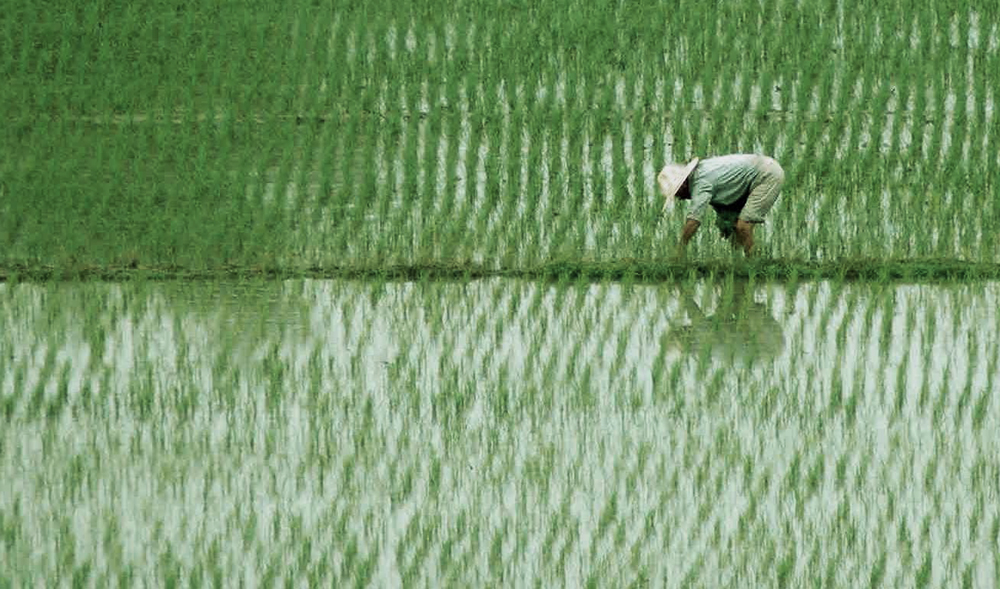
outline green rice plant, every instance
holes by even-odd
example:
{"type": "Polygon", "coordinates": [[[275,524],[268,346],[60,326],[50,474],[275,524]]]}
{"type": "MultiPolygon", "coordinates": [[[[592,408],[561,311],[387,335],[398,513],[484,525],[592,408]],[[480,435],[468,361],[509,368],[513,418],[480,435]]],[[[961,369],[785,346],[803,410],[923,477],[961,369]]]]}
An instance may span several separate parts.
{"type": "Polygon", "coordinates": [[[485,228],[486,244],[483,248],[484,255],[494,259],[498,258],[500,243],[499,239],[501,232],[497,227],[498,221],[504,213],[504,203],[509,202],[511,160],[510,139],[512,131],[510,116],[510,109],[505,89],[501,85],[498,89],[498,106],[493,113],[497,124],[492,126],[493,130],[490,143],[492,157],[488,160],[486,173],[487,177],[487,203],[481,214],[482,223],[485,228]]]}
{"type": "MultiPolygon", "coordinates": [[[[965,100],[961,99],[965,94],[967,83],[963,76],[958,76],[958,80],[952,83],[962,89],[949,96],[954,102],[954,118],[951,124],[951,143],[943,159],[943,166],[947,169],[969,169],[968,155],[966,151],[966,137],[969,127],[969,119],[968,112],[965,106],[965,100]]],[[[964,73],[964,65],[956,65],[956,70],[964,73]]]]}
{"type": "MultiPolygon", "coordinates": [[[[551,215],[550,211],[553,199],[550,173],[551,151],[549,147],[550,133],[545,125],[536,123],[531,127],[541,130],[532,140],[527,156],[528,172],[530,180],[528,198],[521,216],[526,226],[526,238],[523,243],[526,253],[521,259],[530,264],[534,264],[543,259],[542,254],[547,245],[547,229],[551,215]]],[[[545,113],[536,111],[531,117],[535,121],[547,118],[545,113]]]]}
{"type": "Polygon", "coordinates": [[[686,160],[687,154],[692,153],[694,147],[689,144],[687,113],[686,110],[675,110],[671,115],[670,126],[671,124],[671,136],[673,140],[671,147],[671,152],[675,161],[679,161],[686,160]]]}
{"type": "MultiPolygon", "coordinates": [[[[463,121],[463,134],[467,133],[470,137],[461,164],[465,180],[464,192],[458,195],[460,213],[451,228],[451,235],[448,242],[464,247],[463,236],[468,234],[473,228],[474,219],[477,213],[479,185],[478,169],[483,162],[480,151],[484,148],[486,120],[479,111],[473,111],[468,120],[463,121]]],[[[467,257],[473,252],[463,247],[455,254],[460,257],[467,257]]]]}
{"type": "Polygon", "coordinates": [[[447,129],[452,133],[443,138],[445,149],[442,160],[438,163],[444,167],[439,173],[438,178],[444,181],[440,188],[441,192],[437,195],[438,201],[434,210],[438,216],[435,223],[437,227],[433,236],[435,243],[435,255],[440,258],[450,257],[451,253],[445,230],[445,224],[452,216],[455,210],[456,200],[461,197],[457,194],[457,172],[458,168],[460,135],[462,126],[462,116],[455,103],[449,102],[454,105],[447,117],[447,129]]]}
{"type": "Polygon", "coordinates": [[[812,167],[817,177],[824,177],[832,167],[832,157],[831,148],[826,141],[821,140],[825,132],[829,132],[832,137],[845,125],[844,120],[847,110],[835,107],[831,108],[832,104],[828,101],[832,98],[836,72],[833,68],[822,68],[816,84],[815,94],[819,100],[818,110],[814,113],[810,112],[805,134],[806,138],[806,148],[802,156],[804,160],[812,162],[812,167]]]}
{"type": "MultiPolygon", "coordinates": [[[[970,116],[971,121],[978,125],[992,119],[987,114],[987,104],[992,94],[992,89],[985,80],[993,76],[992,72],[1000,72],[1000,68],[996,65],[988,65],[980,68],[992,73],[983,76],[973,75],[973,93],[975,97],[974,109],[970,116]]],[[[969,139],[974,155],[978,150],[981,162],[969,162],[970,165],[979,166],[983,169],[991,168],[988,147],[992,139],[991,131],[987,126],[981,136],[973,135],[969,139]]],[[[971,61],[983,58],[969,57],[971,61]]],[[[996,63],[996,59],[988,61],[984,59],[988,63],[992,62],[996,63]]]]}
{"type": "Polygon", "coordinates": [[[306,10],[301,10],[296,17],[297,37],[296,49],[293,59],[296,64],[301,64],[293,83],[302,85],[294,111],[299,116],[313,120],[325,118],[328,106],[324,97],[329,96],[339,74],[335,69],[328,67],[334,57],[330,54],[330,39],[337,36],[340,23],[339,18],[335,17],[330,21],[312,21],[311,16],[306,10]]]}
{"type": "Polygon", "coordinates": [[[872,81],[877,85],[871,92],[872,96],[871,103],[876,106],[871,117],[872,126],[869,132],[870,140],[865,150],[860,154],[863,161],[868,161],[883,157],[881,144],[884,128],[888,118],[887,107],[892,93],[892,89],[887,79],[872,81]]]}
{"type": "Polygon", "coordinates": [[[427,179],[422,179],[424,155],[427,148],[420,143],[426,140],[426,123],[421,115],[414,113],[404,121],[403,136],[405,140],[401,145],[401,152],[399,157],[402,181],[399,187],[399,232],[407,244],[405,251],[409,251],[408,262],[413,263],[417,260],[413,256],[417,244],[415,240],[417,233],[416,217],[419,213],[422,185],[427,179]]]}
{"type": "Polygon", "coordinates": [[[490,220],[496,213],[501,197],[501,182],[503,175],[501,168],[501,138],[499,125],[488,125],[484,122],[481,129],[484,154],[482,164],[485,177],[482,199],[477,199],[473,229],[475,233],[484,237],[479,250],[484,257],[490,259],[494,257],[490,248],[482,246],[490,236],[490,220]]]}
{"type": "Polygon", "coordinates": [[[775,73],[769,68],[765,67],[756,72],[756,77],[753,82],[756,86],[759,93],[759,99],[753,112],[758,121],[768,120],[769,114],[773,109],[772,98],[772,94],[776,85],[775,73]]]}
{"type": "Polygon", "coordinates": [[[393,213],[394,203],[398,198],[400,189],[393,169],[399,153],[405,146],[404,126],[401,118],[395,116],[392,121],[379,125],[379,135],[376,152],[380,154],[378,160],[374,165],[379,169],[378,190],[375,196],[374,217],[375,240],[373,261],[377,264],[392,263],[394,259],[392,243],[398,236],[398,230],[395,223],[396,217],[393,213]]]}
{"type": "Polygon", "coordinates": [[[929,100],[928,108],[933,109],[935,122],[929,132],[925,131],[923,147],[923,157],[929,161],[933,161],[944,155],[943,145],[944,141],[944,127],[943,122],[947,96],[943,72],[937,71],[932,73],[930,77],[928,90],[933,98],[929,100]]]}
{"type": "Polygon", "coordinates": [[[442,151],[442,143],[447,133],[447,121],[442,110],[432,110],[426,122],[424,149],[421,159],[424,174],[418,210],[420,222],[418,259],[423,260],[433,259],[433,225],[434,213],[441,190],[439,184],[446,162],[445,155],[442,151]]]}
{"type": "Polygon", "coordinates": [[[612,152],[612,139],[606,121],[598,121],[597,132],[594,138],[591,155],[594,171],[592,177],[593,195],[587,215],[594,224],[594,237],[595,247],[598,252],[609,251],[614,230],[614,223],[608,218],[607,213],[614,205],[614,170],[611,164],[612,152]]]}
{"type": "Polygon", "coordinates": [[[646,257],[646,250],[642,249],[643,237],[652,233],[653,219],[651,203],[647,200],[643,177],[643,138],[638,121],[634,122],[626,120],[624,124],[622,139],[618,145],[620,152],[616,151],[616,162],[617,166],[616,177],[621,179],[618,184],[625,200],[623,208],[625,213],[625,233],[626,241],[623,247],[635,252],[637,257],[646,257]]]}
{"type": "Polygon", "coordinates": [[[329,212],[338,206],[341,199],[339,193],[343,189],[345,172],[350,165],[347,159],[348,150],[346,138],[341,134],[344,127],[342,116],[338,113],[323,125],[317,140],[318,150],[316,165],[318,174],[317,191],[312,210],[312,234],[321,241],[321,249],[330,248],[330,224],[328,220],[333,216],[329,212]]]}
{"type": "Polygon", "coordinates": [[[500,170],[498,208],[495,214],[497,221],[494,226],[486,251],[496,253],[502,266],[510,266],[513,262],[507,248],[507,240],[516,212],[517,204],[522,197],[521,162],[524,137],[524,111],[511,101],[509,114],[504,114],[504,125],[501,137],[500,150],[496,153],[501,159],[500,170]]]}
{"type": "Polygon", "coordinates": [[[564,111],[561,132],[560,150],[566,150],[560,156],[560,166],[557,184],[561,185],[565,192],[560,196],[559,217],[552,235],[553,251],[554,257],[561,258],[573,255],[575,248],[579,247],[570,236],[574,220],[578,218],[584,195],[582,151],[585,131],[582,112],[576,108],[564,111]]]}
{"type": "Polygon", "coordinates": [[[909,146],[900,155],[904,160],[909,161],[917,159],[921,154],[925,125],[929,116],[927,98],[929,73],[926,66],[917,63],[913,69],[912,83],[913,91],[913,109],[908,113],[911,118],[913,136],[909,146]]]}

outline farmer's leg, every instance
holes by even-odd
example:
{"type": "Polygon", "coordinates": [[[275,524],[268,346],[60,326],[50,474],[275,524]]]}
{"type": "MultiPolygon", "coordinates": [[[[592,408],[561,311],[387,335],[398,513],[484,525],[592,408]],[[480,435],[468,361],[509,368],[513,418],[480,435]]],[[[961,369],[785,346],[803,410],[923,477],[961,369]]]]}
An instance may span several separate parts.
{"type": "Polygon", "coordinates": [[[784,181],[784,171],[774,159],[766,156],[760,156],[758,165],[761,171],[760,176],[751,188],[746,204],[741,211],[735,227],[735,237],[743,247],[746,254],[750,255],[754,247],[753,228],[755,224],[763,223],[765,217],[771,209],[779,194],[784,181]]]}
{"type": "Polygon", "coordinates": [[[778,196],[784,181],[784,172],[778,163],[770,157],[760,156],[758,165],[761,172],[759,177],[752,186],[746,203],[739,215],[739,219],[751,224],[763,223],[765,217],[772,207],[778,196]]]}
{"type": "Polygon", "coordinates": [[[740,219],[736,223],[734,233],[734,247],[742,246],[746,255],[751,256],[754,246],[753,229],[755,225],[740,219]]]}

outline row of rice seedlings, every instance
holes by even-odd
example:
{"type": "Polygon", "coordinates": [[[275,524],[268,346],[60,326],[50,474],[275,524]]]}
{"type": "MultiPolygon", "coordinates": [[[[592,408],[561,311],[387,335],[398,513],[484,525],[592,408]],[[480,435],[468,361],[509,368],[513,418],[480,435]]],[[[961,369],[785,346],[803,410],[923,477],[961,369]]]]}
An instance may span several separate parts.
{"type": "MultiPolygon", "coordinates": [[[[679,153],[694,151],[695,145],[686,145],[686,139],[689,135],[696,140],[703,134],[693,131],[692,120],[684,118],[674,118],[674,125],[679,127],[671,134],[678,139],[677,149],[679,153]]],[[[596,85],[600,90],[592,95],[596,96],[596,102],[602,110],[615,109],[620,102],[618,98],[618,88],[606,81],[596,85]]],[[[844,140],[848,146],[845,150],[845,154],[851,153],[855,150],[850,149],[854,144],[855,137],[860,142],[859,135],[862,135],[866,124],[863,115],[857,114],[850,119],[850,123],[845,128],[844,140]]],[[[778,138],[781,134],[780,127],[775,125],[771,125],[766,127],[761,146],[767,151],[772,145],[777,152],[778,138]]],[[[373,86],[373,79],[359,99],[355,99],[358,104],[365,105],[374,105],[375,94],[381,90],[373,86]]],[[[603,179],[598,173],[594,178],[599,183],[604,182],[604,193],[606,197],[609,190],[612,194],[611,198],[620,198],[625,192],[620,191],[614,182],[607,184],[608,177],[606,173],[603,179]]],[[[613,225],[603,225],[606,231],[597,238],[597,243],[612,250],[619,249],[609,243],[609,235],[613,234],[613,225]]],[[[710,147],[714,144],[712,138],[724,136],[725,123],[723,119],[714,119],[714,125],[717,130],[713,130],[706,145],[710,147]]],[[[443,96],[453,96],[459,87],[456,76],[449,76],[447,85],[443,88],[443,96]]],[[[513,102],[515,108],[528,108],[521,105],[530,104],[550,105],[555,104],[555,100],[540,101],[521,100],[513,102]]],[[[931,137],[932,142],[925,150],[929,156],[936,151],[940,151],[944,149],[943,143],[940,148],[935,148],[935,142],[943,141],[943,134],[931,137]]],[[[681,86],[682,92],[694,93],[696,91],[705,92],[704,82],[699,85],[689,84],[681,86]]],[[[532,121],[528,126],[532,130],[545,129],[546,125],[543,118],[536,122],[532,121]]],[[[886,83],[878,84],[879,94],[875,96],[875,100],[879,102],[879,96],[883,96],[889,87],[886,83]]],[[[876,156],[870,147],[859,156],[863,159],[871,159],[876,156]]],[[[957,155],[956,147],[957,143],[953,142],[950,150],[945,151],[951,155],[951,159],[955,159],[957,155]]],[[[765,96],[756,101],[759,109],[765,108],[768,102],[765,96]]],[[[285,226],[289,220],[280,215],[276,219],[277,226],[285,226]]],[[[767,75],[766,71],[763,78],[764,82],[760,82],[763,87],[763,93],[767,93],[767,86],[771,85],[767,80],[767,75]]],[[[379,188],[380,183],[376,174],[374,184],[369,183],[367,188],[379,188]]],[[[612,158],[615,165],[628,164],[617,157],[612,158]]],[[[883,119],[874,117],[876,132],[883,119]]],[[[686,98],[682,102],[698,102],[692,93],[690,98],[686,98]]],[[[380,235],[382,239],[387,239],[386,234],[392,235],[392,231],[383,231],[380,235]]],[[[386,110],[386,114],[393,116],[398,112],[391,108],[386,110]]],[[[527,201],[529,207],[538,202],[535,197],[527,201]]],[[[869,101],[870,99],[864,94],[860,94],[859,100],[869,101]]],[[[279,174],[283,174],[292,168],[279,168],[279,174]]],[[[808,94],[807,89],[802,89],[798,96],[804,96],[808,94]]],[[[864,90],[871,87],[862,82],[859,87],[864,90]]],[[[488,94],[490,90],[486,86],[483,91],[476,94],[488,94]]],[[[603,186],[598,186],[597,195],[601,196],[603,186]]],[[[375,251],[382,251],[382,246],[375,244],[375,251]]],[[[644,88],[655,88],[654,84],[646,84],[644,88]]],[[[603,202],[601,199],[591,202],[592,205],[603,202]]],[[[745,84],[744,88],[748,91],[751,84],[745,84]]],[[[306,39],[308,35],[300,35],[299,39],[306,39]]],[[[935,92],[935,96],[941,96],[941,90],[935,92]]],[[[455,99],[444,99],[454,104],[455,99]]],[[[704,126],[706,120],[702,119],[700,123],[704,126]]],[[[365,133],[364,137],[371,137],[371,134],[365,133]]],[[[870,134],[877,136],[879,134],[874,131],[870,134]]],[[[471,164],[466,158],[466,166],[471,164]]],[[[416,84],[412,84],[411,88],[416,88],[416,84]]],[[[449,166],[445,166],[444,170],[449,170],[449,166]]],[[[445,178],[451,178],[450,172],[445,178]]],[[[527,235],[536,235],[533,231],[527,235]]],[[[935,77],[935,80],[940,80],[940,77],[935,77]]],[[[793,128],[790,122],[788,128],[793,128]]],[[[357,210],[367,210],[363,207],[357,210]]],[[[302,52],[301,46],[297,51],[302,52]]],[[[635,75],[634,71],[628,75],[635,75]]],[[[390,228],[396,226],[391,223],[390,228]]],[[[452,240],[445,240],[449,244],[452,240]]],[[[831,72],[831,67],[826,69],[831,72]]],[[[612,135],[617,138],[617,133],[612,135]]],[[[367,218],[363,214],[361,218],[367,218]]],[[[377,141],[375,146],[377,152],[377,141]]],[[[356,27],[361,25],[356,23],[356,27]]],[[[363,36],[368,37],[367,33],[363,36]]],[[[634,79],[630,82],[635,83],[634,79]]],[[[715,103],[714,99],[711,103],[715,103]]]]}
{"type": "Polygon", "coordinates": [[[503,116],[503,128],[501,132],[501,146],[497,156],[501,158],[499,186],[500,192],[497,199],[497,209],[493,214],[496,220],[492,225],[491,236],[485,249],[487,256],[496,256],[502,267],[510,267],[512,262],[510,250],[501,239],[510,233],[513,226],[517,207],[528,198],[526,182],[528,169],[524,163],[524,157],[526,133],[524,115],[521,109],[509,113],[505,112],[503,116]]]}
{"type": "Polygon", "coordinates": [[[519,175],[517,204],[509,209],[512,216],[512,223],[506,227],[505,237],[508,247],[513,246],[511,257],[519,263],[529,264],[538,259],[537,253],[545,219],[539,217],[539,208],[548,206],[548,202],[541,203],[542,199],[548,199],[552,196],[543,190],[543,186],[547,180],[543,175],[542,153],[546,139],[546,125],[543,112],[530,106],[533,101],[526,86],[518,100],[525,114],[521,121],[520,157],[517,159],[519,175]]]}
{"type": "Polygon", "coordinates": [[[502,112],[497,115],[497,119],[492,122],[483,122],[483,133],[489,136],[483,141],[486,152],[483,164],[484,183],[482,200],[477,199],[477,208],[474,224],[475,230],[482,238],[478,254],[484,262],[496,255],[497,239],[499,233],[497,229],[502,203],[507,200],[508,180],[508,170],[511,163],[509,144],[512,131],[508,112],[502,112]]]}
{"type": "MultiPolygon", "coordinates": [[[[357,12],[350,26],[343,27],[351,30],[338,35],[335,47],[348,56],[348,66],[354,68],[355,59],[360,60],[361,67],[381,68],[388,64],[385,74],[392,74],[398,67],[401,74],[418,70],[417,64],[394,59],[395,54],[400,53],[397,47],[403,35],[389,32],[401,30],[403,21],[387,21],[384,15],[372,23],[370,17],[361,17],[357,12]],[[340,39],[344,40],[341,46],[340,39]]],[[[455,54],[446,59],[435,57],[433,52],[428,46],[426,65],[431,64],[445,68],[458,68],[490,58],[492,46],[481,47],[472,27],[463,31],[464,25],[449,24],[445,29],[451,28],[453,32],[432,26],[424,28],[423,34],[415,34],[414,24],[411,18],[406,36],[406,45],[413,48],[406,51],[407,56],[422,53],[416,48],[426,39],[445,38],[444,45],[451,45],[442,53],[455,54]],[[455,37],[468,42],[448,43],[450,37],[455,37]]],[[[294,53],[300,51],[302,40],[308,35],[294,35],[295,43],[289,51],[294,53]]],[[[292,26],[303,18],[301,14],[284,15],[292,26]]],[[[705,49],[719,48],[719,44],[707,43],[705,49]]],[[[704,61],[712,64],[713,60],[710,54],[704,61]]],[[[705,68],[692,67],[692,71],[705,71],[705,68]]],[[[440,45],[440,40],[427,44],[440,45]]],[[[716,29],[721,25],[716,18],[716,29]]],[[[731,27],[735,20],[726,24],[731,27]]],[[[282,31],[287,35],[293,31],[282,31]]],[[[559,45],[557,36],[554,44],[559,45]]],[[[295,59],[287,58],[294,63],[295,59]]],[[[486,38],[492,37],[487,33],[486,38]]]]}
{"type": "Polygon", "coordinates": [[[348,140],[343,134],[343,121],[337,114],[335,119],[328,124],[320,131],[318,140],[319,150],[315,158],[318,177],[316,187],[316,195],[308,216],[309,237],[312,247],[306,255],[307,260],[314,260],[320,258],[319,252],[329,251],[332,247],[331,239],[334,234],[335,222],[342,211],[340,204],[345,187],[344,180],[346,169],[354,165],[348,158],[351,152],[348,148],[348,140]]]}
{"type": "Polygon", "coordinates": [[[553,246],[551,253],[555,258],[572,257],[580,245],[569,237],[574,226],[574,220],[578,220],[583,197],[582,154],[580,148],[586,131],[580,117],[573,117],[570,113],[566,113],[563,118],[560,130],[558,165],[552,185],[559,187],[554,190],[559,207],[554,213],[553,225],[550,235],[553,246]],[[569,173],[573,169],[577,173],[569,173]]]}
{"type": "MultiPolygon", "coordinates": [[[[770,101],[766,100],[760,100],[758,106],[761,108],[767,108],[770,101]]],[[[442,64],[443,67],[451,67],[447,64],[442,64]]],[[[749,90],[749,86],[746,86],[746,89],[749,90]]],[[[496,79],[500,79],[499,75],[496,79]]],[[[704,71],[703,67],[701,71],[704,71]]],[[[692,85],[690,88],[694,88],[692,85]]],[[[701,87],[700,84],[699,87],[701,87]]]]}
{"type": "MultiPolygon", "coordinates": [[[[453,196],[449,200],[448,210],[443,215],[453,220],[443,239],[447,244],[458,244],[463,241],[462,237],[469,234],[468,227],[477,188],[480,182],[476,169],[479,161],[482,142],[482,131],[483,119],[479,116],[470,116],[469,96],[475,90],[467,85],[461,89],[458,110],[462,115],[457,130],[457,146],[454,173],[456,180],[453,196]]],[[[459,247],[455,254],[467,259],[471,253],[468,247],[459,247]]]]}

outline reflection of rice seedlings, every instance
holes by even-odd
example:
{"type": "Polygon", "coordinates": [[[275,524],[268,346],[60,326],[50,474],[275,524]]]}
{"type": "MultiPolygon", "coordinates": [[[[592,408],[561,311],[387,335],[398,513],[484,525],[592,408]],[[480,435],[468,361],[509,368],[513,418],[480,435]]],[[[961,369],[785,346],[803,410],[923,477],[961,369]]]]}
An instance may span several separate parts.
{"type": "MultiPolygon", "coordinates": [[[[990,416],[990,408],[992,404],[992,391],[995,391],[998,383],[998,375],[1000,375],[1000,347],[996,346],[992,346],[992,357],[989,356],[980,358],[980,362],[987,367],[985,371],[985,385],[982,390],[972,409],[972,415],[971,420],[973,426],[976,431],[980,431],[984,421],[990,416]]],[[[972,338],[970,338],[970,346],[972,343],[972,338]]]]}

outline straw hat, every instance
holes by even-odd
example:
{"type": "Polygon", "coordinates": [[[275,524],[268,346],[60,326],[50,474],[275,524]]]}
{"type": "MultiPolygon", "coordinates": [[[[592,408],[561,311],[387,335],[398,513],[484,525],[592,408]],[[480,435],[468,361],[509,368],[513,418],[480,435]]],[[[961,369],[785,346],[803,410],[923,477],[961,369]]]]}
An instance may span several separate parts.
{"type": "Polygon", "coordinates": [[[661,193],[665,198],[664,209],[672,207],[675,201],[675,195],[683,183],[688,178],[699,162],[699,158],[695,157],[688,164],[668,164],[662,169],[657,178],[658,185],[661,193]]]}

